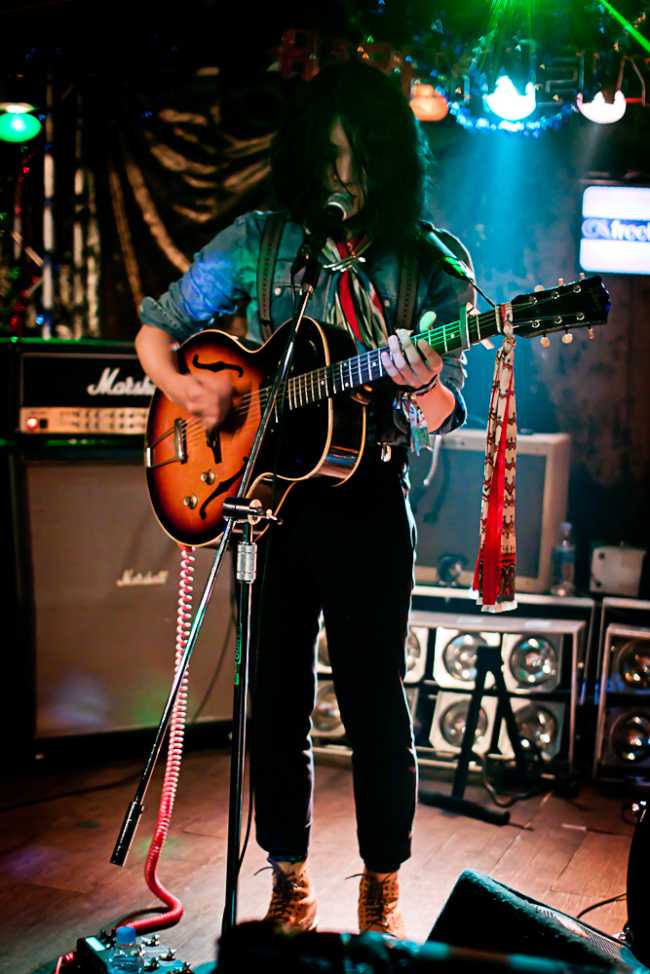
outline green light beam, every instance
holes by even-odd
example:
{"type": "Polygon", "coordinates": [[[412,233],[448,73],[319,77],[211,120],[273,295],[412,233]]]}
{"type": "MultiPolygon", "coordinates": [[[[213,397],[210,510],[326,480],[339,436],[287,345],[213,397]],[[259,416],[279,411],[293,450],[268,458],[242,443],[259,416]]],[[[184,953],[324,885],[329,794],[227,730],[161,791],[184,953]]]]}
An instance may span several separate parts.
{"type": "Polygon", "coordinates": [[[606,9],[631,35],[646,51],[650,53],[650,42],[631,24],[620,14],[616,10],[607,0],[598,0],[606,9]]]}

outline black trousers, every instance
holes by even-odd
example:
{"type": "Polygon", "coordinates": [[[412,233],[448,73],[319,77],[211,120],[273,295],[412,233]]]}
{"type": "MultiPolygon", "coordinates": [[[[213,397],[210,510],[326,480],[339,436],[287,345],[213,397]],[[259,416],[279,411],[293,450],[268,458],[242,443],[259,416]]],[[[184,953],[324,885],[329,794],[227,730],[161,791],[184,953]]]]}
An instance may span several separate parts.
{"type": "Polygon", "coordinates": [[[272,856],[284,860],[307,855],[312,815],[313,762],[310,738],[310,715],[315,703],[315,648],[319,615],[323,610],[334,684],[344,726],[353,751],[353,778],[360,855],[370,870],[392,872],[409,856],[417,785],[417,772],[411,720],[404,692],[405,650],[413,574],[414,531],[403,487],[404,450],[394,450],[391,462],[382,462],[377,449],[367,451],[358,470],[345,484],[333,487],[310,481],[294,486],[280,511],[285,523],[269,532],[268,552],[258,565],[263,574],[254,682],[251,755],[258,843],[272,856]]]}

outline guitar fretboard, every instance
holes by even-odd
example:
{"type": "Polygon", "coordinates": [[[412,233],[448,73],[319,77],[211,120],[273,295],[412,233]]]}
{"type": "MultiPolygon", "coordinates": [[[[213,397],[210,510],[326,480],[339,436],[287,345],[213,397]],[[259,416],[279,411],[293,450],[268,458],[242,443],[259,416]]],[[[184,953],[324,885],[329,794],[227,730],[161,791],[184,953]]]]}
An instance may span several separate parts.
{"type": "MultiPolygon", "coordinates": [[[[385,372],[380,353],[389,351],[388,345],[335,363],[329,366],[293,377],[287,383],[286,397],[288,408],[295,409],[334,395],[363,386],[381,378],[385,372]]],[[[459,349],[463,344],[462,338],[463,326],[458,321],[435,327],[412,336],[414,342],[424,340],[440,355],[459,349]]],[[[470,343],[475,343],[496,334],[498,330],[495,310],[484,314],[468,317],[468,331],[470,343]]]]}

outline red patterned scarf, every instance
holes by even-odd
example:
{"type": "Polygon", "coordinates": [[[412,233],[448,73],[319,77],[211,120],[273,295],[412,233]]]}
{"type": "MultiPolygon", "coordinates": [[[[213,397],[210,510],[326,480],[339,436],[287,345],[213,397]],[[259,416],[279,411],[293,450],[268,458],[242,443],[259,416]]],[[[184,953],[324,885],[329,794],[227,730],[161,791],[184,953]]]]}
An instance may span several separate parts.
{"type": "Polygon", "coordinates": [[[388,334],[383,307],[373,284],[363,268],[365,261],[361,256],[372,242],[362,234],[343,243],[329,238],[322,252],[327,260],[323,267],[337,277],[332,288],[330,305],[326,312],[327,321],[349,331],[353,336],[360,351],[381,347],[387,343],[388,334]]]}
{"type": "Polygon", "coordinates": [[[495,613],[517,608],[515,596],[516,550],[514,517],[515,507],[516,440],[517,432],[513,366],[515,341],[512,329],[512,306],[506,303],[496,310],[500,316],[503,344],[496,357],[488,424],[482,500],[479,554],[475,571],[473,587],[478,594],[478,604],[482,605],[483,611],[495,613]]]}

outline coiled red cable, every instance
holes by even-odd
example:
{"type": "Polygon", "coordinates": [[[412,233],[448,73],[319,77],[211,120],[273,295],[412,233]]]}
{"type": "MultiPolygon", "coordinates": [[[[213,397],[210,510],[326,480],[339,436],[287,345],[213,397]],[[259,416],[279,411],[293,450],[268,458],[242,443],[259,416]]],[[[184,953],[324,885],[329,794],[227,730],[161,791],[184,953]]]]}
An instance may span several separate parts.
{"type": "Polygon", "coordinates": [[[75,961],[77,952],[73,951],[59,957],[56,965],[54,974],[58,974],[62,971],[67,967],[71,966],[75,961]]]}
{"type": "MultiPolygon", "coordinates": [[[[167,910],[129,923],[139,935],[175,925],[181,919],[184,909],[181,900],[168,891],[158,879],[157,869],[162,849],[168,833],[180,773],[187,704],[187,671],[180,688],[170,721],[170,726],[167,761],[157,822],[145,866],[145,879],[150,890],[167,906],[167,910]]],[[[193,548],[182,546],[176,636],[175,674],[177,672],[184,651],[191,626],[194,563],[193,548]]]]}

